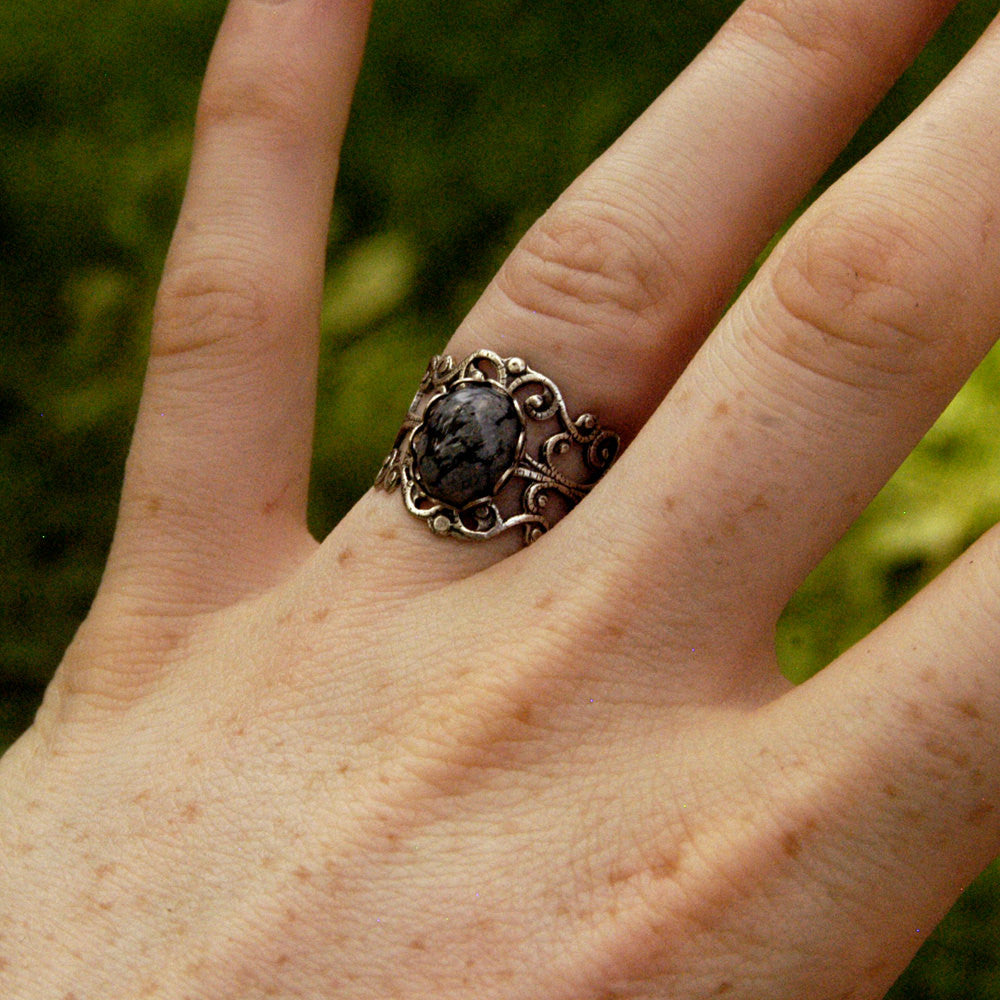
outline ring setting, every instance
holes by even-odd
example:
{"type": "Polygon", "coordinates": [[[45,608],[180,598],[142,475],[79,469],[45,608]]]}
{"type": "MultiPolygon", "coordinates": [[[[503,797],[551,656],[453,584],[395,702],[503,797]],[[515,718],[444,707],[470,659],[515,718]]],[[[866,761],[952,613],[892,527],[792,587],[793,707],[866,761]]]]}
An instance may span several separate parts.
{"type": "Polygon", "coordinates": [[[557,385],[518,357],[505,358],[483,349],[458,362],[446,355],[434,357],[428,366],[391,451],[378,473],[374,486],[390,492],[400,489],[408,512],[424,520],[434,534],[468,540],[488,540],[509,529],[520,528],[525,545],[535,541],[576,505],[611,466],[621,446],[618,435],[601,427],[593,413],[571,418],[557,385]]]}

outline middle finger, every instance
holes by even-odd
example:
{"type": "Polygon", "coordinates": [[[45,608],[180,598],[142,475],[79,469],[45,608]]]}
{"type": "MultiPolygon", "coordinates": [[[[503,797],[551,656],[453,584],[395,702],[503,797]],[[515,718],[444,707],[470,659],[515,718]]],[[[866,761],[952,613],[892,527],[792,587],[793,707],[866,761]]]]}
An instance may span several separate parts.
{"type": "MultiPolygon", "coordinates": [[[[690,67],[604,156],[582,175],[526,235],[450,342],[446,352],[459,359],[480,348],[522,357],[561,386],[571,413],[596,412],[603,424],[630,438],[640,428],[707,333],[747,267],[950,9],[954,0],[840,0],[747,0],[690,67]]],[[[425,579],[428,572],[462,576],[500,557],[517,539],[480,546],[444,546],[414,520],[398,535],[393,526],[404,516],[398,496],[370,496],[364,508],[381,523],[361,522],[363,533],[393,535],[392,546],[416,547],[395,565],[414,565],[425,579]]]]}

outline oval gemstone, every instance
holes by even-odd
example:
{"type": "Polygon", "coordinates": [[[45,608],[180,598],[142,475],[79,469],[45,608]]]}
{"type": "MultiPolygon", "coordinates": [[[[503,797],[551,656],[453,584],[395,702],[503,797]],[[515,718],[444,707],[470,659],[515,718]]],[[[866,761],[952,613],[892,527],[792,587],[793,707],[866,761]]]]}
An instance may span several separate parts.
{"type": "Polygon", "coordinates": [[[420,482],[431,497],[456,508],[462,508],[474,501],[491,497],[504,476],[517,460],[522,430],[522,420],[513,400],[507,393],[489,384],[470,383],[462,385],[432,401],[425,411],[421,427],[413,437],[414,467],[420,482]]]}

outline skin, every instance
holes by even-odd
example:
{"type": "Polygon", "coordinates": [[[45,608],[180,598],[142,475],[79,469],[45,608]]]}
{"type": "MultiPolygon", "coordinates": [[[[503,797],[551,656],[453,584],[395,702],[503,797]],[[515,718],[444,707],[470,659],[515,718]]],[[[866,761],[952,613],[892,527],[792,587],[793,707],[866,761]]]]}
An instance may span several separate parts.
{"type": "Polygon", "coordinates": [[[321,545],[304,526],[319,308],[334,170],[369,13],[363,0],[231,0],[205,81],[190,181],[158,301],[148,371],[108,570],[92,612],[62,662],[36,723],[0,763],[0,994],[18,1000],[335,998],[339,1000],[613,1000],[857,1000],[880,997],[963,888],[1000,850],[999,535],[991,531],[899,613],[813,680],[794,690],[776,670],[772,630],[787,598],[927,428],[991,344],[999,320],[1000,27],[994,27],[913,118],[804,214],[725,318],[718,313],[755,255],[953,5],[933,0],[749,0],[688,70],[528,233],[447,347],[459,357],[480,346],[522,356],[561,385],[572,411],[594,410],[631,440],[625,455],[589,498],[540,543],[516,553],[516,538],[474,547],[433,538],[394,495],[369,494],[321,545]]]}

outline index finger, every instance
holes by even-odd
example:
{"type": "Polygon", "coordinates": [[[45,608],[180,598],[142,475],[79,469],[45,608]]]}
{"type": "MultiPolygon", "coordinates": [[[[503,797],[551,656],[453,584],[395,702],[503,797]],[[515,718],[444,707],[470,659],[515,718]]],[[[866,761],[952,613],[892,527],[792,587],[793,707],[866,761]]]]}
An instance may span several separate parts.
{"type": "Polygon", "coordinates": [[[371,0],[231,0],[214,48],[201,95],[190,178],[158,299],[142,402],[126,473],[121,513],[107,575],[131,574],[130,591],[142,590],[166,601],[208,606],[263,586],[309,548],[305,511],[312,440],[319,323],[329,217],[339,153],[366,32],[371,0]]]}

